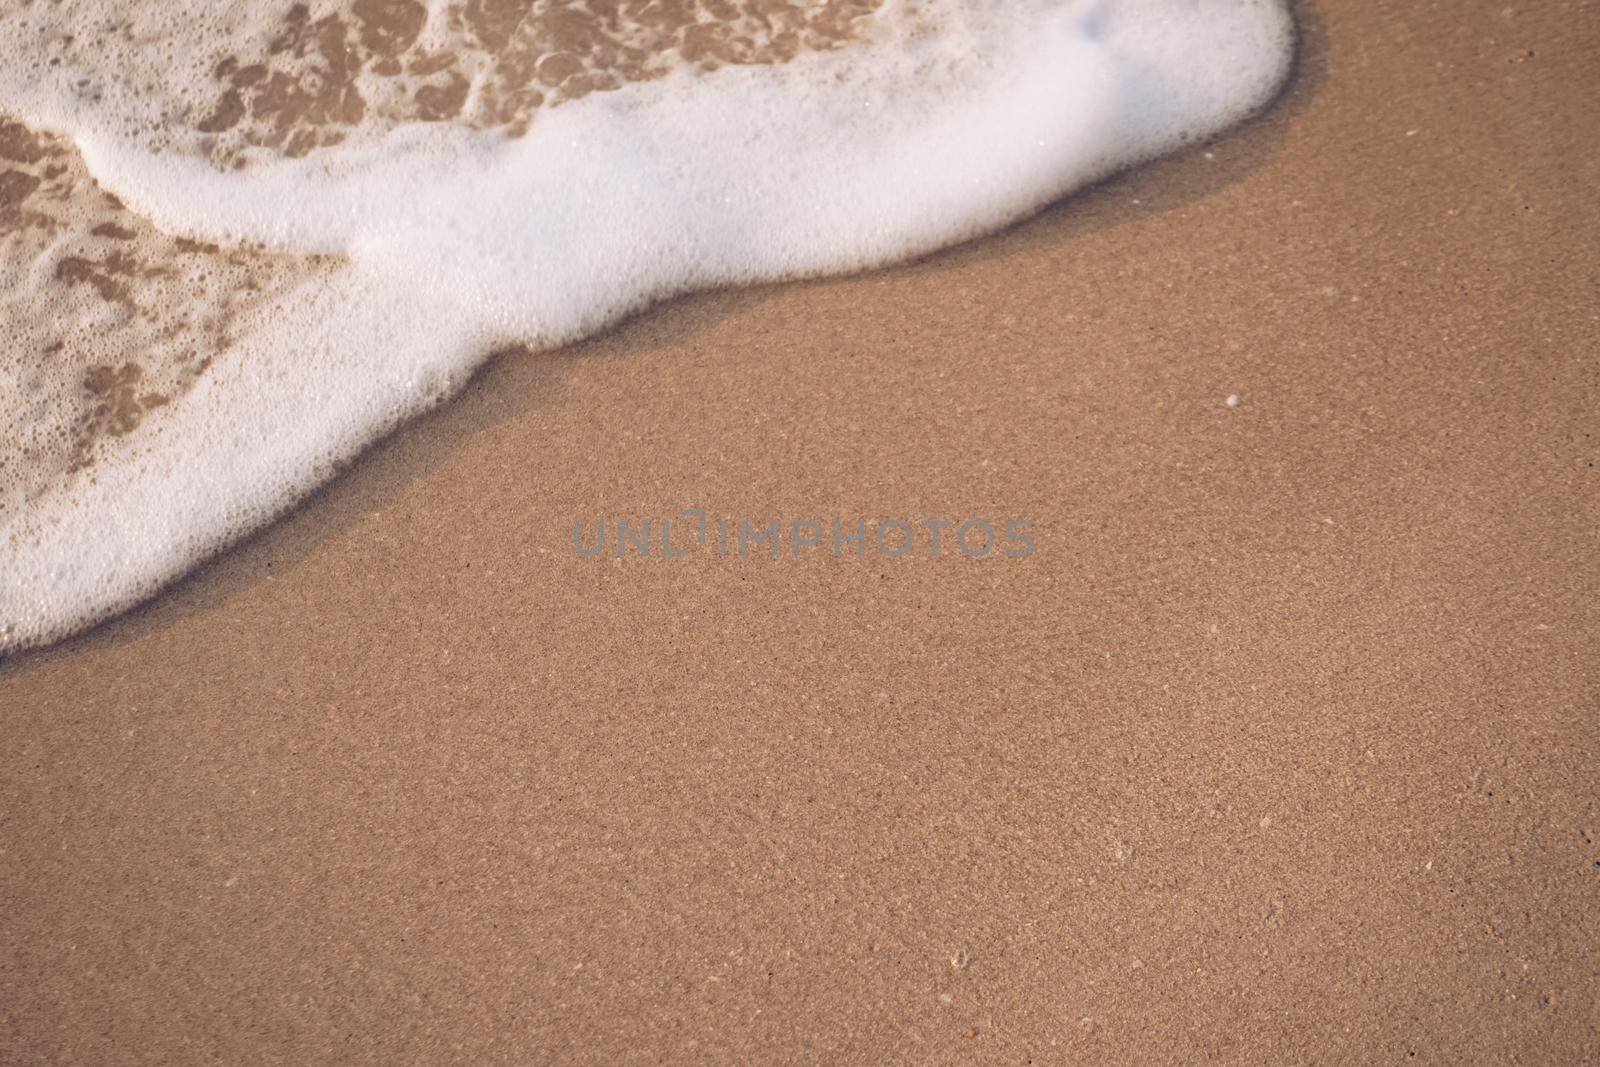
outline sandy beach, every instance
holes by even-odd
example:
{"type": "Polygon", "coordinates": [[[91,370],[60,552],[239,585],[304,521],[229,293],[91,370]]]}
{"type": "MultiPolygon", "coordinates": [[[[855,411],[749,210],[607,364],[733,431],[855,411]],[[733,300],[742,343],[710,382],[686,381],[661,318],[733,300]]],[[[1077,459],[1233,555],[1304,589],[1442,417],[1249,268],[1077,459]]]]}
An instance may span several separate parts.
{"type": "Polygon", "coordinates": [[[1301,2],[1299,67],[1284,97],[1245,127],[1077,195],[1021,226],[908,266],[850,278],[687,297],[561,352],[502,354],[449,405],[401,430],[292,514],[138,610],[57,646],[0,661],[0,1062],[15,1063],[1057,1062],[1580,1062],[1600,1058],[1600,178],[1600,7],[1589,1],[1443,6],[1301,2]],[[670,517],[688,507],[728,520],[1029,519],[1036,549],[1027,557],[810,552],[585,557],[573,548],[572,523],[670,517]]]}

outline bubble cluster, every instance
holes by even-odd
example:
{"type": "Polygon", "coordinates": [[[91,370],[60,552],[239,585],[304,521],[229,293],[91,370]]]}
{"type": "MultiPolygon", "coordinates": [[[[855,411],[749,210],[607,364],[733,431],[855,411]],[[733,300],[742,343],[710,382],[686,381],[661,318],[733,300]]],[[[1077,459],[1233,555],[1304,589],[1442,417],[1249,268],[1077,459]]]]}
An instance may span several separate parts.
{"type": "Polygon", "coordinates": [[[76,93],[95,99],[138,92],[142,115],[123,130],[158,145],[179,145],[235,168],[274,154],[295,157],[413,122],[445,122],[521,136],[542,109],[686,69],[710,72],[726,65],[776,65],[805,52],[841,48],[854,39],[881,0],[583,0],[451,0],[426,4],[418,0],[272,0],[254,4],[56,5],[23,5],[0,21],[0,33],[42,40],[49,70],[71,75],[76,93]]]}
{"type": "Polygon", "coordinates": [[[71,143],[0,115],[0,383],[0,423],[8,432],[0,453],[0,524],[8,521],[69,475],[92,467],[111,444],[139,429],[149,414],[178,399],[233,340],[241,316],[297,282],[333,269],[328,257],[289,257],[162,234],[94,181],[71,143]]]}

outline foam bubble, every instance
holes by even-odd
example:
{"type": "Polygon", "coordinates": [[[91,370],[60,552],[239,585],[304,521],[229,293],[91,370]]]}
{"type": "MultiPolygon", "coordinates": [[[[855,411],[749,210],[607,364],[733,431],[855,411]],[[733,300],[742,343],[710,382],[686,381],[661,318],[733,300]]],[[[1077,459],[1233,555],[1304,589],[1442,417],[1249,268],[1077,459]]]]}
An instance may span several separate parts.
{"type": "MultiPolygon", "coordinates": [[[[63,168],[81,167],[128,218],[154,275],[123,277],[142,328],[109,342],[92,320],[71,335],[79,355],[48,372],[42,351],[67,313],[46,300],[42,319],[10,309],[4,326],[5,439],[69,439],[86,403],[73,378],[90,367],[141,416],[97,437],[76,464],[6,459],[29,470],[0,500],[0,652],[52,640],[137,602],[217,550],[280,514],[371,441],[456,390],[486,354],[511,344],[557,346],[649,303],[688,290],[856,270],[913,256],[995,229],[1101,176],[1232,124],[1269,99],[1288,69],[1292,27],[1281,0],[1122,0],[992,6],[965,0],[838,7],[792,3],[767,20],[738,4],[723,21],[696,11],[663,27],[621,16],[557,32],[489,15],[531,5],[358,0],[352,5],[211,5],[185,1],[118,15],[114,4],[32,5],[0,19],[0,106],[54,146],[63,168]],[[142,405],[144,374],[166,375],[158,404],[142,405]],[[193,326],[206,307],[226,309],[225,329],[193,326]]],[[[10,172],[0,134],[0,221],[10,172]]],[[[93,210],[66,212],[92,233],[93,210]]]]}

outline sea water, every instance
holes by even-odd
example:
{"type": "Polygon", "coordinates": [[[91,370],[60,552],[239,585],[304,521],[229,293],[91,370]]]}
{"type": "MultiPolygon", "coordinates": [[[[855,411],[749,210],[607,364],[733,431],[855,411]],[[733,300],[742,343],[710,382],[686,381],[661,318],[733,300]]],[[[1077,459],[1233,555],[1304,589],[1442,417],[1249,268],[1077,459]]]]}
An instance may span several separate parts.
{"type": "Polygon", "coordinates": [[[452,394],[488,354],[511,345],[549,347],[571,342],[655,301],[692,290],[853,271],[904,259],[991,231],[1109,173],[1227,128],[1270,100],[1288,72],[1294,32],[1283,0],[586,0],[244,0],[14,1],[0,6],[0,653],[54,640],[134,604],[291,506],[377,437],[452,394]]]}

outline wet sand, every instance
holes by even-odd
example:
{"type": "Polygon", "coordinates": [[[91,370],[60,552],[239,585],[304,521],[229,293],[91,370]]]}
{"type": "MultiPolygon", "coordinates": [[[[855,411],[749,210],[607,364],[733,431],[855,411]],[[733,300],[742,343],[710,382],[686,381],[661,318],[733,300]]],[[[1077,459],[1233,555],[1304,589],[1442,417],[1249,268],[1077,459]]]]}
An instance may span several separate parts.
{"type": "Polygon", "coordinates": [[[1600,417],[1600,69],[1593,3],[1489,5],[1448,13],[1351,1],[1302,6],[1301,68],[1287,96],[1247,129],[1097,188],[1010,232],[895,271],[678,301],[570,351],[502,357],[454,403],[384,443],[295,514],[140,610],[61,646],[0,663],[6,752],[0,774],[0,1061],[17,1062],[955,1061],[1274,1059],[1571,1062],[1600,1056],[1600,417]],[[695,505],[731,519],[1030,517],[1038,546],[1032,557],[581,558],[570,544],[573,519],[668,516],[695,505]]]}

